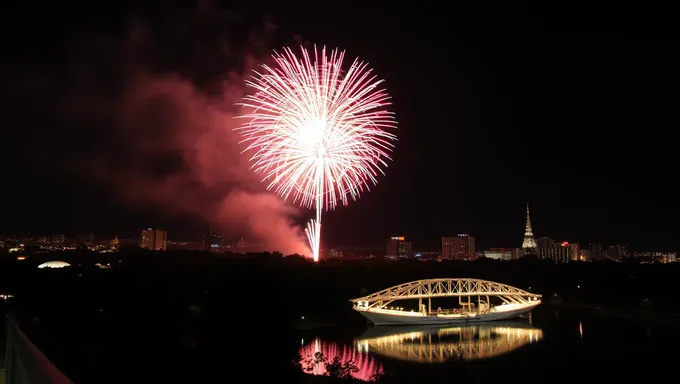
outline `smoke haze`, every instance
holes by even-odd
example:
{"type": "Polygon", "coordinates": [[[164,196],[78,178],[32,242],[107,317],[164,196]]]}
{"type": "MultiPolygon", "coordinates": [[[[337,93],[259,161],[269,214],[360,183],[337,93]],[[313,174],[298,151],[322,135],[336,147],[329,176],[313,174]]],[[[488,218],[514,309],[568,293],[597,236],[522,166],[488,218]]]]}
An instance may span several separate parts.
{"type": "Polygon", "coordinates": [[[33,76],[23,85],[27,95],[32,95],[36,109],[43,103],[49,106],[49,113],[61,125],[41,143],[34,158],[57,173],[65,169],[111,190],[117,198],[128,205],[156,207],[166,212],[182,215],[196,215],[226,234],[237,234],[286,254],[309,254],[307,243],[294,221],[302,212],[265,190],[258,177],[249,168],[246,155],[240,154],[239,137],[233,130],[239,110],[233,104],[243,96],[243,76],[257,59],[266,56],[268,36],[274,28],[266,24],[256,32],[235,32],[236,16],[228,12],[201,8],[189,13],[169,13],[162,22],[149,23],[139,20],[130,21],[123,33],[102,35],[95,39],[77,39],[59,74],[49,73],[33,76]]]}

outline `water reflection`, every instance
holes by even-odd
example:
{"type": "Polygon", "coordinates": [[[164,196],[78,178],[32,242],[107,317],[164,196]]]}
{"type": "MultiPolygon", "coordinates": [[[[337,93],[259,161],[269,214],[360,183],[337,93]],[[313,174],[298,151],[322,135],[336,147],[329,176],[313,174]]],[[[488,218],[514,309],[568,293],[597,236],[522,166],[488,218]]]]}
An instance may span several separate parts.
{"type": "Polygon", "coordinates": [[[529,324],[518,322],[498,322],[491,324],[451,327],[405,327],[401,326],[389,327],[376,327],[370,328],[355,340],[355,347],[362,353],[376,354],[395,359],[424,363],[443,363],[449,360],[474,360],[494,357],[512,351],[525,345],[538,342],[542,339],[542,330],[529,324]]]}
{"type": "Polygon", "coordinates": [[[317,338],[307,344],[302,346],[299,352],[302,359],[301,364],[304,372],[316,375],[327,375],[326,366],[326,362],[315,360],[316,354],[320,352],[330,362],[337,356],[341,364],[345,364],[350,362],[358,369],[351,373],[352,377],[360,380],[369,381],[383,372],[382,365],[367,353],[361,352],[351,346],[346,345],[342,345],[317,338]]]}

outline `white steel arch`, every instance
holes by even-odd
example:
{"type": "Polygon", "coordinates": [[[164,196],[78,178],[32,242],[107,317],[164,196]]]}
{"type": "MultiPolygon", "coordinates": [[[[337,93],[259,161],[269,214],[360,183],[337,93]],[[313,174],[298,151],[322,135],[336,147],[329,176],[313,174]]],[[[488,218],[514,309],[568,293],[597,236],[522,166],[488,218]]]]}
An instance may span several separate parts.
{"type": "Polygon", "coordinates": [[[438,278],[434,279],[419,280],[397,285],[363,297],[351,299],[350,301],[356,304],[362,304],[368,308],[373,307],[381,308],[396,300],[400,300],[445,297],[470,297],[474,296],[497,297],[506,303],[524,304],[541,299],[541,295],[529,292],[504,284],[485,280],[469,278],[438,278]]]}

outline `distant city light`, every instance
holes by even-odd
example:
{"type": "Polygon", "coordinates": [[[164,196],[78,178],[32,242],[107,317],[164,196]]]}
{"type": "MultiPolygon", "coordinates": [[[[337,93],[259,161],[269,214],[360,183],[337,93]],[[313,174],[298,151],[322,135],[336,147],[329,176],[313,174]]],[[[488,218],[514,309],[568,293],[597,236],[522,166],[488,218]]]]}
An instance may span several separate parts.
{"type": "Polygon", "coordinates": [[[39,265],[38,268],[42,269],[45,268],[59,268],[70,267],[70,264],[62,261],[50,261],[39,265]]]}

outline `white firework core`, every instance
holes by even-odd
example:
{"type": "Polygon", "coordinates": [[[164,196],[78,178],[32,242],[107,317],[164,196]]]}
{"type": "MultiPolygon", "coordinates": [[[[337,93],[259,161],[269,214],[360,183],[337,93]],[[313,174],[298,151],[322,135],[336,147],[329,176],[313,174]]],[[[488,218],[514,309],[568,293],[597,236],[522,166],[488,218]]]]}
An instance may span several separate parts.
{"type": "Polygon", "coordinates": [[[274,191],[285,199],[316,210],[316,220],[310,220],[307,231],[314,259],[318,261],[320,241],[320,220],[322,210],[335,209],[339,202],[346,206],[350,199],[355,200],[377,182],[377,176],[382,173],[396,140],[394,115],[385,108],[390,105],[388,94],[380,87],[381,83],[365,63],[355,60],[347,71],[342,70],[344,53],[333,49],[328,56],[325,47],[319,52],[314,48],[313,57],[303,47],[300,59],[287,47],[282,54],[274,53],[275,67],[263,65],[246,84],[252,90],[241,104],[247,112],[241,116],[245,121],[238,129],[244,137],[245,150],[251,153],[252,168],[262,176],[267,188],[274,191]]]}

